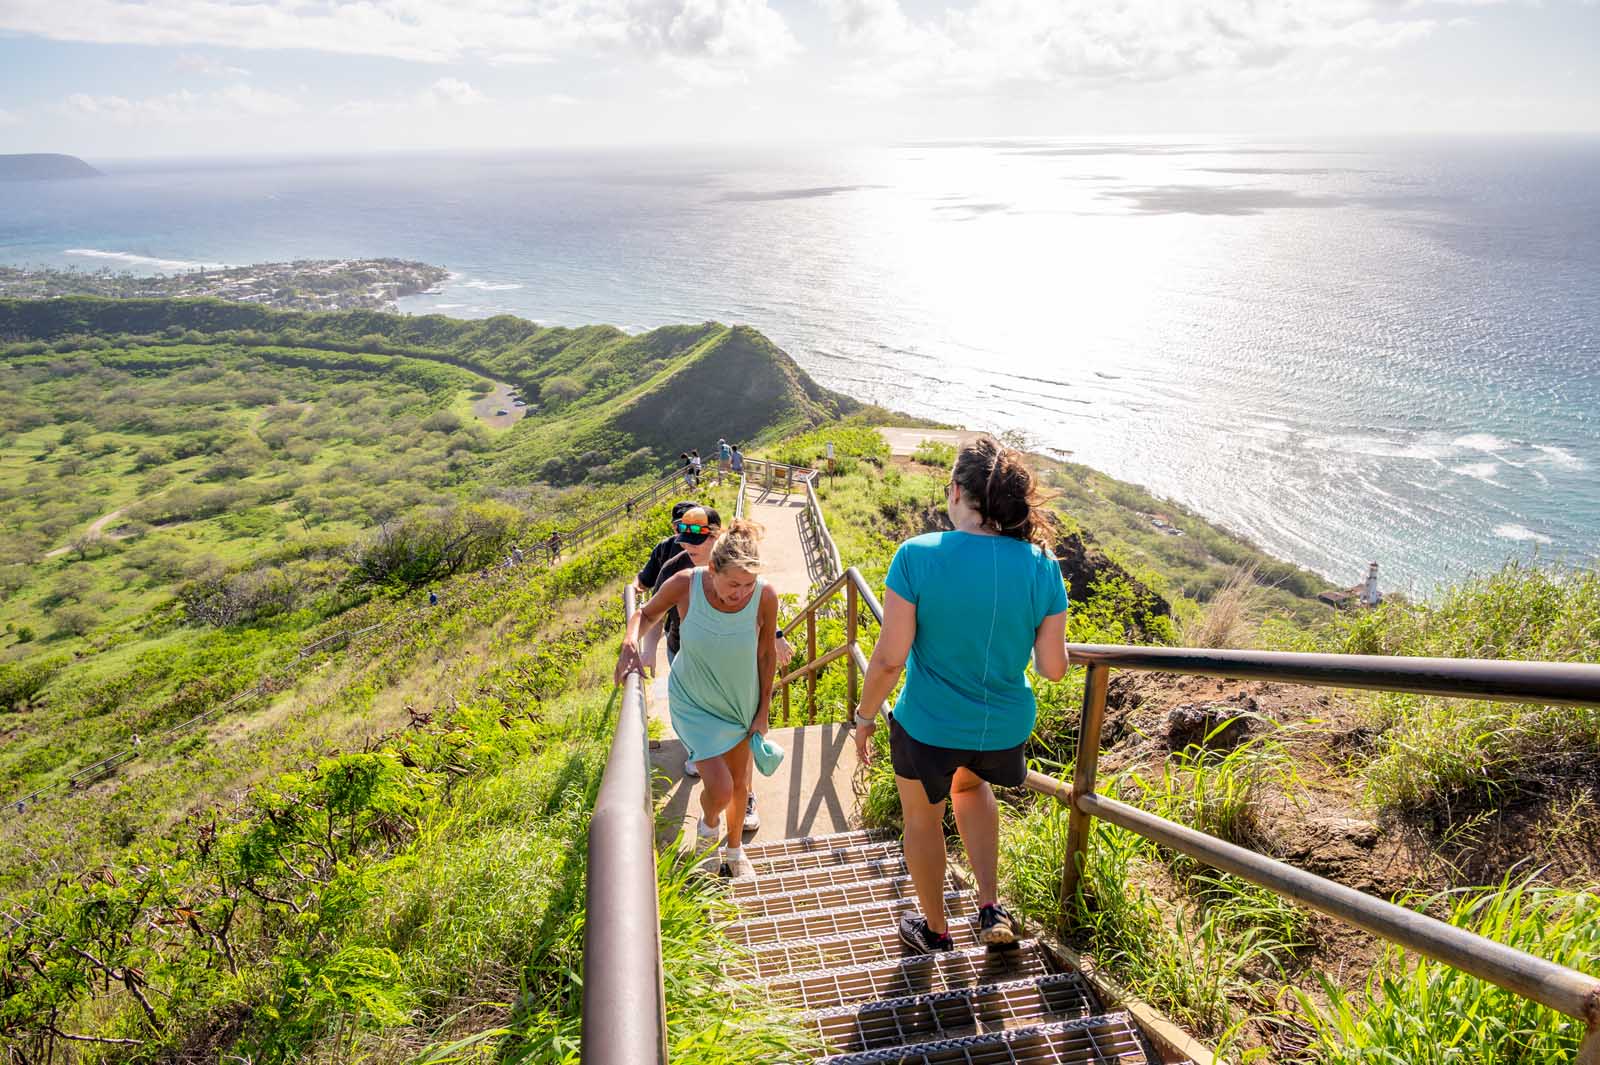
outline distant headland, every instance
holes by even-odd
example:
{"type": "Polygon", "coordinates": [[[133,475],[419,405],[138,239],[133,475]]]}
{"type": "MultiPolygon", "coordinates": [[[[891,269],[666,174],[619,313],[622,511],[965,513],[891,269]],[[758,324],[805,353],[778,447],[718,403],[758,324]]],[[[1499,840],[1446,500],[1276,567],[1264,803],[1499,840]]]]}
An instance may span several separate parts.
{"type": "Polygon", "coordinates": [[[77,157],[63,154],[36,153],[32,154],[0,154],[0,181],[57,180],[97,177],[104,176],[101,172],[77,157]]]}
{"type": "Polygon", "coordinates": [[[42,268],[15,268],[0,266],[0,298],[51,298],[82,296],[128,299],[209,297],[286,309],[320,311],[351,310],[394,310],[397,298],[429,291],[449,276],[449,270],[423,263],[394,259],[307,260],[239,266],[192,263],[93,249],[75,249],[70,253],[110,261],[160,262],[183,272],[143,276],[103,269],[91,272],[42,268]]]}

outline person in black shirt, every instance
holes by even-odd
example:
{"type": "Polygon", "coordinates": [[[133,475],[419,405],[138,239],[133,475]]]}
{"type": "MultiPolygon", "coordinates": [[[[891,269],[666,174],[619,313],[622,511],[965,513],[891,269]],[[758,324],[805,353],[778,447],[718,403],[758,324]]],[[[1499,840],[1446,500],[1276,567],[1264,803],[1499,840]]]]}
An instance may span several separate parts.
{"type": "MultiPolygon", "coordinates": [[[[706,565],[713,545],[721,529],[720,515],[714,508],[695,506],[683,512],[675,521],[676,534],[672,540],[677,551],[658,568],[651,593],[659,591],[672,576],[680,571],[706,565]]],[[[668,666],[679,651],[681,618],[675,607],[666,613],[659,629],[651,629],[652,634],[660,632],[666,636],[668,666]]],[[[652,662],[656,640],[647,639],[642,650],[645,662],[652,662]]],[[[686,776],[694,777],[699,775],[693,760],[686,760],[684,770],[686,776]]]]}

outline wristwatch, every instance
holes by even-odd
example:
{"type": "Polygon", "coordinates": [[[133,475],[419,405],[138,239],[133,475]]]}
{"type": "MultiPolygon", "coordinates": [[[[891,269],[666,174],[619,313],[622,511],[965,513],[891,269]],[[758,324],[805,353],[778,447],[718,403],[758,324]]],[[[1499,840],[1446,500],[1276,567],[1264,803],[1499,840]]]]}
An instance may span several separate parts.
{"type": "Polygon", "coordinates": [[[863,727],[876,724],[877,716],[869,717],[864,717],[857,711],[853,717],[854,725],[863,727]]]}

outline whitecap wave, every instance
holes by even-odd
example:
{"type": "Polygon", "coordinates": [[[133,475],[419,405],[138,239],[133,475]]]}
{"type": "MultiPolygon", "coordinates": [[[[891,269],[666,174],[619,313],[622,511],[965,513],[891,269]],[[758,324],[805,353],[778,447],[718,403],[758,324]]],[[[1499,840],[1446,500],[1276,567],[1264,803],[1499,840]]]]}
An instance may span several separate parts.
{"type": "Polygon", "coordinates": [[[1488,433],[1471,433],[1456,438],[1453,442],[1454,446],[1464,449],[1492,453],[1504,450],[1512,446],[1510,442],[1488,433]]]}
{"type": "Polygon", "coordinates": [[[1498,463],[1492,462],[1466,463],[1465,465],[1452,468],[1451,472],[1464,476],[1472,477],[1493,484],[1498,484],[1494,477],[1499,471],[1498,463]]]}
{"type": "Polygon", "coordinates": [[[1585,464],[1583,460],[1569,451],[1559,446],[1550,445],[1532,444],[1532,449],[1540,453],[1533,461],[1550,465],[1559,469],[1576,471],[1584,468],[1585,464]]]}
{"type": "Polygon", "coordinates": [[[464,287],[487,291],[499,291],[519,289],[523,287],[521,283],[499,282],[493,282],[481,280],[473,280],[462,283],[464,287]]]}
{"type": "Polygon", "coordinates": [[[132,266],[147,266],[158,270],[170,272],[180,272],[207,269],[225,269],[227,264],[169,259],[132,253],[88,248],[74,248],[65,250],[66,255],[119,262],[132,266]]]}
{"type": "Polygon", "coordinates": [[[1495,536],[1509,540],[1521,542],[1531,542],[1541,544],[1551,544],[1553,541],[1551,537],[1537,532],[1519,524],[1510,523],[1495,526],[1492,531],[1495,536]]]}

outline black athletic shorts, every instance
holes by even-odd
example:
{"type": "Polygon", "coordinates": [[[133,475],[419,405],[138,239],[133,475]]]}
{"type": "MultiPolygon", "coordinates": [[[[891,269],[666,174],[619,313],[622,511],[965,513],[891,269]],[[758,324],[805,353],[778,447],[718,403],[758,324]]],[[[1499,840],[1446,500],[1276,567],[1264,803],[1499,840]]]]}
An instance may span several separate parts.
{"type": "Polygon", "coordinates": [[[1023,743],[1003,750],[982,751],[946,748],[925,744],[913,737],[890,715],[890,741],[892,766],[897,776],[920,781],[930,803],[938,803],[949,797],[954,771],[964,767],[988,783],[1003,787],[1015,787],[1023,785],[1027,772],[1023,743]]]}

